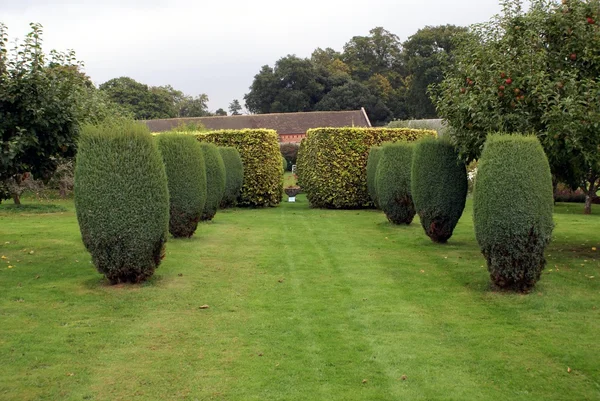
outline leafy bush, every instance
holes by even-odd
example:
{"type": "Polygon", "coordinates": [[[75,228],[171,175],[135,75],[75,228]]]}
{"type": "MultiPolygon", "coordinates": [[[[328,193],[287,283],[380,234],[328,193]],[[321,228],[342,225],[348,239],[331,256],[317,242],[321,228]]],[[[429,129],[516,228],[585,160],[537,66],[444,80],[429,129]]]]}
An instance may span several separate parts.
{"type": "Polygon", "coordinates": [[[366,172],[367,176],[367,187],[370,198],[376,208],[379,208],[376,189],[376,176],[377,166],[380,159],[381,153],[381,147],[375,146],[370,149],[367,162],[367,168],[366,172]]]}
{"type": "Polygon", "coordinates": [[[413,149],[414,147],[412,143],[402,142],[385,144],[381,150],[381,154],[376,173],[376,189],[380,207],[384,212],[391,223],[398,224],[410,224],[416,213],[411,194],[411,170],[413,149]]]}
{"type": "Polygon", "coordinates": [[[283,189],[282,168],[282,163],[277,133],[273,130],[263,129],[245,129],[243,130],[223,130],[197,134],[197,140],[214,143],[220,146],[228,146],[236,148],[239,152],[244,166],[244,181],[238,206],[275,206],[281,202],[283,189]]]}
{"type": "Polygon", "coordinates": [[[424,139],[416,143],[414,150],[411,173],[411,191],[416,211],[419,215],[421,223],[427,235],[435,242],[445,243],[450,237],[464,210],[468,188],[467,174],[465,165],[459,159],[456,150],[448,140],[440,139],[424,139]]]}
{"type": "MultiPolygon", "coordinates": [[[[586,194],[580,189],[573,190],[564,184],[559,183],[554,191],[554,201],[557,202],[585,203],[586,199],[586,194]]],[[[592,204],[600,204],[600,197],[598,195],[592,198],[592,204]]]]}
{"type": "Polygon", "coordinates": [[[280,151],[282,155],[286,161],[286,170],[290,172],[293,164],[294,166],[297,162],[297,159],[299,147],[299,143],[281,143],[280,146],[280,151]]]}
{"type": "Polygon", "coordinates": [[[200,145],[193,137],[185,134],[165,133],[157,137],[159,147],[165,166],[167,176],[170,202],[170,211],[169,232],[175,237],[191,237],[195,232],[205,206],[207,195],[207,183],[204,159],[200,145]]]}
{"type": "Polygon", "coordinates": [[[208,221],[213,219],[223,198],[226,184],[226,177],[225,166],[220,152],[216,145],[209,143],[203,142],[200,143],[205,165],[207,188],[207,196],[201,218],[202,221],[208,221]]]}
{"type": "Polygon", "coordinates": [[[300,185],[306,193],[312,207],[341,208],[355,208],[368,207],[373,205],[368,192],[367,185],[366,168],[369,149],[384,142],[403,141],[411,141],[428,136],[436,136],[435,131],[410,129],[364,128],[318,128],[309,130],[306,137],[301,143],[297,162],[300,185]]]}
{"type": "Polygon", "coordinates": [[[111,283],[128,282],[140,282],[151,276],[163,258],[169,220],[169,198],[165,168],[157,145],[144,125],[132,122],[106,123],[100,126],[85,126],[78,144],[74,186],[76,212],[83,241],[96,267],[111,283]]]}
{"type": "Polygon", "coordinates": [[[240,195],[243,184],[244,176],[244,167],[239,152],[234,147],[219,147],[220,152],[225,166],[226,182],[224,194],[221,203],[221,207],[224,208],[235,206],[240,195]]]}
{"type": "Polygon", "coordinates": [[[473,198],[474,222],[476,238],[486,259],[492,282],[500,288],[524,291],[534,286],[538,280],[545,265],[544,250],[550,241],[553,228],[552,214],[553,208],[552,180],[548,161],[538,139],[532,136],[490,134],[486,142],[480,160],[473,198]]]}
{"type": "Polygon", "coordinates": [[[408,120],[394,120],[387,124],[386,128],[405,128],[420,129],[433,130],[437,132],[438,136],[444,136],[448,130],[448,126],[440,119],[410,119],[408,120]]]}

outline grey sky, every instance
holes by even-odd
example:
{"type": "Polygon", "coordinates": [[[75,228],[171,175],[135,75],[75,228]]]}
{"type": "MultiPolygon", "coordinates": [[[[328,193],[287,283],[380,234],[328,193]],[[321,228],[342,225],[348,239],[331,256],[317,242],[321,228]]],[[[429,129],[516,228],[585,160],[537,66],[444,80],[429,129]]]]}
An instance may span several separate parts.
{"type": "Polygon", "coordinates": [[[230,101],[237,97],[243,105],[243,96],[262,65],[273,65],[276,60],[288,53],[307,58],[316,47],[340,49],[352,36],[367,35],[370,29],[381,26],[399,36],[402,41],[426,25],[452,24],[465,26],[488,20],[501,10],[497,0],[375,0],[356,2],[349,0],[306,0],[299,2],[276,0],[243,1],[153,0],[140,1],[128,0],[0,0],[0,21],[7,25],[10,39],[21,38],[28,32],[30,22],[40,22],[44,27],[45,51],[75,49],[78,59],[85,62],[87,72],[96,84],[121,76],[128,76],[147,84],[156,86],[168,84],[191,95],[206,93],[210,98],[209,109],[227,108],[230,101]]]}

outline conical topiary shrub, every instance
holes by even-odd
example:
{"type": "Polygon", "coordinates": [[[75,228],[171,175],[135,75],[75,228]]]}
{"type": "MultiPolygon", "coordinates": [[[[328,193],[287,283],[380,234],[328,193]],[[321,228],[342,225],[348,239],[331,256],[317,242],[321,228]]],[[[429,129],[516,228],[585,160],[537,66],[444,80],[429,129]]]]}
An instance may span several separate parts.
{"type": "Polygon", "coordinates": [[[232,147],[219,147],[220,152],[225,166],[226,181],[224,193],[220,206],[223,208],[232,207],[236,205],[242,189],[244,178],[244,169],[240,154],[238,150],[232,147]]]}
{"type": "Polygon", "coordinates": [[[169,232],[175,237],[191,237],[195,232],[205,206],[207,196],[205,164],[200,144],[194,136],[177,133],[166,133],[158,136],[157,140],[165,166],[168,183],[170,203],[170,209],[169,232]]]}
{"type": "Polygon", "coordinates": [[[544,250],[550,241],[553,228],[553,196],[551,175],[548,160],[538,139],[532,136],[490,134],[487,139],[479,162],[473,197],[473,216],[476,238],[485,257],[492,282],[499,288],[525,291],[533,287],[538,280],[545,265],[544,250]]]}
{"type": "Polygon", "coordinates": [[[224,194],[226,179],[224,163],[217,146],[211,143],[201,142],[201,147],[205,164],[206,177],[207,181],[207,196],[203,212],[201,218],[202,221],[208,221],[213,219],[216,213],[224,194]]]}
{"type": "Polygon", "coordinates": [[[95,126],[84,126],[78,145],[74,187],[76,212],[83,241],[96,267],[111,283],[130,282],[140,282],[151,276],[163,258],[169,219],[169,201],[165,169],[157,145],[144,125],[133,122],[118,122],[95,126]]]}
{"type": "Polygon", "coordinates": [[[379,203],[377,198],[376,185],[376,177],[377,167],[381,154],[381,147],[377,146],[373,146],[369,151],[367,162],[366,172],[367,176],[367,189],[370,197],[375,207],[379,209],[379,203]]]}
{"type": "Polygon", "coordinates": [[[410,224],[415,216],[415,210],[411,194],[411,186],[410,182],[412,158],[413,144],[405,142],[398,142],[384,145],[381,151],[381,157],[378,164],[376,175],[376,189],[380,207],[384,212],[391,223],[398,224],[410,224]]]}
{"type": "Polygon", "coordinates": [[[425,232],[434,242],[445,243],[450,237],[464,210],[468,188],[468,183],[465,165],[459,159],[454,147],[449,141],[444,139],[426,138],[416,143],[414,147],[411,175],[411,192],[415,207],[425,232]]]}

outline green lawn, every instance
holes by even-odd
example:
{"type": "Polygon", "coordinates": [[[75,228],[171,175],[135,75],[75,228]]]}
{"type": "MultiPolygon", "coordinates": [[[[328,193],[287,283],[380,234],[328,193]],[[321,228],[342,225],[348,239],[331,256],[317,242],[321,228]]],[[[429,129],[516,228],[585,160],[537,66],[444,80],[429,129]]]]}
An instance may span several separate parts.
{"type": "Polygon", "coordinates": [[[37,208],[23,215],[0,204],[0,255],[7,258],[0,261],[0,400],[26,400],[599,400],[600,394],[600,206],[592,216],[581,215],[582,205],[564,204],[557,206],[555,238],[548,251],[548,265],[535,291],[527,295],[497,293],[489,290],[487,272],[473,234],[470,204],[448,245],[435,245],[423,233],[417,220],[409,227],[390,226],[380,211],[336,211],[309,209],[303,194],[297,203],[270,209],[232,210],[218,213],[213,223],[201,225],[194,239],[169,241],[166,258],[151,281],[141,286],[108,286],[93,267],[80,239],[72,202],[53,201],[64,209],[37,208]]]}

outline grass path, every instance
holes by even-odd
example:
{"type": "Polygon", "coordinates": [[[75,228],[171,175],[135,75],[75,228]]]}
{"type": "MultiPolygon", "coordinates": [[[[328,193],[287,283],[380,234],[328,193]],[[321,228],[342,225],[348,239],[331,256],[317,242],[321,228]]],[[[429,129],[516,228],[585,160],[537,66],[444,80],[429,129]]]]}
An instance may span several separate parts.
{"type": "Polygon", "coordinates": [[[548,251],[548,266],[535,292],[527,295],[501,294],[489,290],[486,270],[474,237],[469,208],[447,246],[435,245],[425,237],[417,220],[409,227],[392,227],[378,211],[334,211],[309,209],[302,194],[297,203],[264,210],[234,210],[219,212],[213,224],[203,224],[193,239],[168,241],[167,257],[152,280],[141,286],[108,286],[93,268],[81,242],[71,202],[62,203],[64,213],[19,215],[0,206],[0,266],[0,400],[328,400],[600,400],[600,252],[599,215],[580,216],[580,205],[557,206],[555,239],[548,251]]]}

